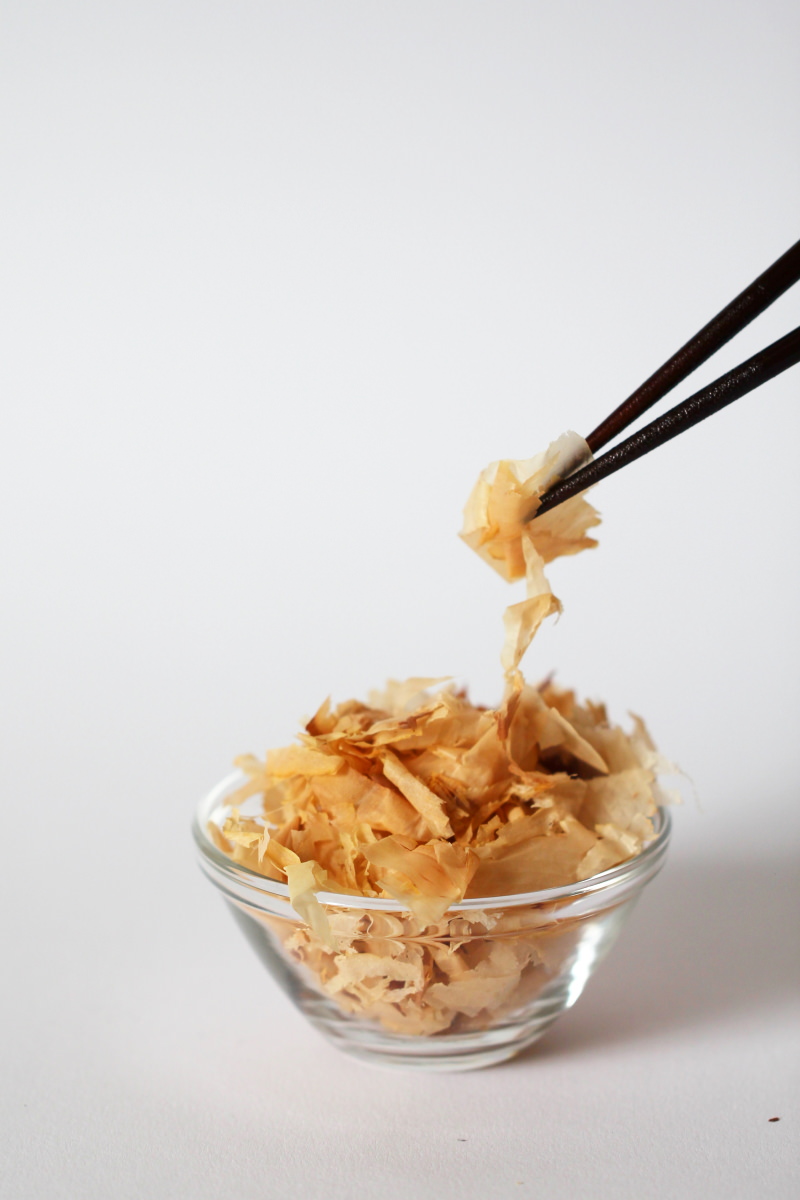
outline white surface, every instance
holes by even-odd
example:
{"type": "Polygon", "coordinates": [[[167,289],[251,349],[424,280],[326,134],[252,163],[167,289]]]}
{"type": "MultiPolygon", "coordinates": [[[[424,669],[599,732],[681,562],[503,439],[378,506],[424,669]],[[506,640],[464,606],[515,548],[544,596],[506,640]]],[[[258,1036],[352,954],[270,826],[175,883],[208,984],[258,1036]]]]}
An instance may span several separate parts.
{"type": "MultiPolygon", "coordinates": [[[[580,1004],[519,1062],[470,1076],[432,1077],[371,1072],[328,1049],[273,988],[193,863],[187,831],[194,803],[240,753],[283,741],[325,694],[360,694],[389,675],[455,673],[490,703],[499,693],[500,613],[513,594],[455,539],[460,507],[479,469],[492,457],[530,455],[569,425],[584,432],[798,236],[798,8],[786,0],[736,4],[241,3],[6,4],[2,15],[3,353],[3,795],[4,1042],[0,1089],[4,1197],[265,1197],[792,1197],[798,1193],[797,666],[798,369],[598,488],[601,549],[549,571],[567,612],[529,654],[531,676],[558,667],[561,680],[646,715],[659,742],[693,776],[701,804],[679,811],[673,856],[580,1004]]],[[[800,294],[787,295],[698,375],[697,387],[799,323],[800,294]]]]}

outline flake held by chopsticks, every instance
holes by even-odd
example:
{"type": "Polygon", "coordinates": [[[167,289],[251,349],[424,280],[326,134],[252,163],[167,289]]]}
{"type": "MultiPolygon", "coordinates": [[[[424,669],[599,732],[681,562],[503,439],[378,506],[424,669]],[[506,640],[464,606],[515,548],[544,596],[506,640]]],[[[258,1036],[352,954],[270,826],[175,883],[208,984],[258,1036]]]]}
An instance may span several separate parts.
{"type": "Polygon", "coordinates": [[[509,582],[525,577],[527,598],[509,607],[504,615],[505,635],[502,664],[508,677],[515,671],[543,620],[561,609],[544,573],[544,566],[558,557],[575,554],[598,543],[586,533],[601,520],[595,509],[581,496],[577,496],[533,522],[524,522],[539,497],[555,482],[590,462],[592,455],[587,443],[575,433],[567,432],[549,446],[546,451],[528,460],[494,462],[482,472],[465,506],[461,538],[509,582]]]}

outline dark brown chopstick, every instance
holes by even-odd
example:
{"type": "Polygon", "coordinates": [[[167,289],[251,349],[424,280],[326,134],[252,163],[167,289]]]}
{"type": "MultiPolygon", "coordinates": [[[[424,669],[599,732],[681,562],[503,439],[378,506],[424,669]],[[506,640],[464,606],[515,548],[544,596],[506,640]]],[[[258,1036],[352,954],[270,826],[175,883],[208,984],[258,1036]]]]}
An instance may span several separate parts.
{"type": "Polygon", "coordinates": [[[529,521],[612,474],[624,466],[670,440],[686,429],[701,421],[800,361],[800,327],[786,335],[649,424],[588,465],[552,487],[545,493],[540,504],[525,516],[524,521],[529,521]]]}
{"type": "Polygon", "coordinates": [[[771,304],[793,284],[800,279],[800,241],[798,241],[706,325],[638,388],[587,437],[591,449],[594,454],[677,385],[771,304]]]}

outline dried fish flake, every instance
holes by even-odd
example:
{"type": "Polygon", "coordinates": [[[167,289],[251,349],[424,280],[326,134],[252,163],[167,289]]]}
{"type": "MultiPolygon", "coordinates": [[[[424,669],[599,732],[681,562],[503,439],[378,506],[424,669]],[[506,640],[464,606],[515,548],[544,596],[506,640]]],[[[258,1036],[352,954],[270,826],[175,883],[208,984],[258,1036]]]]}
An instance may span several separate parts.
{"type": "Polygon", "coordinates": [[[559,919],[556,903],[491,909],[492,898],[572,885],[638,854],[653,836],[653,816],[663,799],[657,775],[676,771],[659,755],[642,721],[635,717],[631,734],[612,724],[602,703],[579,703],[574,693],[547,680],[537,688],[526,685],[518,665],[544,619],[562,611],[543,570],[546,564],[597,544],[588,534],[600,517],[581,495],[528,523],[524,521],[549,485],[592,459],[587,443],[569,432],[532,460],[495,462],[482,473],[465,507],[462,538],[506,580],[526,579],[526,598],[506,609],[503,657],[506,696],[496,710],[477,705],[446,679],[393,680],[367,701],[323,702],[292,746],[271,750],[263,762],[249,754],[237,760],[247,779],[234,795],[222,828],[212,824],[211,835],[220,850],[256,872],[288,882],[290,901],[304,925],[264,914],[261,918],[312,983],[348,1013],[370,1018],[394,1033],[417,1036],[475,1029],[537,994],[574,952],[578,929],[574,919],[559,919]],[[340,908],[317,899],[320,891],[396,900],[398,911],[340,908]],[[472,897],[487,898],[485,909],[451,913],[452,906],[472,897]],[[263,816],[243,815],[238,806],[261,795],[263,816]]]}

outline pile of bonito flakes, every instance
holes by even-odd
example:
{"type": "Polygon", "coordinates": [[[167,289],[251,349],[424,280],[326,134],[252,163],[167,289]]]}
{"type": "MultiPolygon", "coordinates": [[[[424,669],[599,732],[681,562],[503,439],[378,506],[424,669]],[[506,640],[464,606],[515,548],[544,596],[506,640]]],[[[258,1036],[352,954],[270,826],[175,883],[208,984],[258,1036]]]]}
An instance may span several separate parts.
{"type": "Polygon", "coordinates": [[[361,701],[322,705],[299,736],[298,744],[268,752],[265,763],[248,755],[236,761],[248,780],[229,800],[229,817],[209,830],[220,848],[237,862],[288,886],[292,905],[302,922],[263,917],[287,954],[306,967],[309,979],[345,1011],[376,1020],[389,1031],[417,1035],[479,1028],[533,995],[560,966],[574,939],[568,923],[547,920],[534,908],[493,906],[492,898],[566,885],[588,878],[636,855],[654,834],[653,816],[667,797],[659,788],[656,773],[672,769],[658,755],[640,719],[629,734],[609,723],[603,704],[580,704],[573,693],[548,683],[535,687],[524,682],[519,663],[544,618],[561,610],[543,571],[547,563],[597,544],[587,533],[600,519],[582,495],[527,523],[523,520],[549,485],[592,458],[584,440],[568,432],[533,460],[496,462],[482,473],[466,505],[462,538],[509,581],[525,578],[527,598],[505,610],[505,696],[497,710],[472,704],[465,693],[438,680],[409,679],[361,701]],[[394,899],[398,910],[389,912],[319,904],[319,891],[394,899]],[[446,915],[453,905],[471,897],[487,898],[487,905],[446,915]],[[263,799],[258,816],[241,813],[259,795],[263,799]]]}

